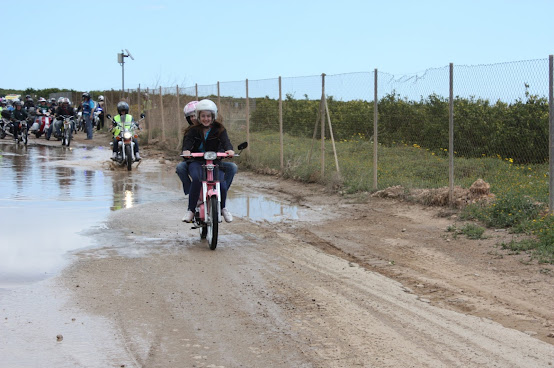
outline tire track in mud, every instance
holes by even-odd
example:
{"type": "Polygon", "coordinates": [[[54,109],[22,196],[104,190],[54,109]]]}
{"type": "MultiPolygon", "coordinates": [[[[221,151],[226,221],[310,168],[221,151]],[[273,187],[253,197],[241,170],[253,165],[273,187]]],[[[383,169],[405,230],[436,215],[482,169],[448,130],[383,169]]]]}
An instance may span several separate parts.
{"type": "Polygon", "coordinates": [[[536,340],[520,332],[507,329],[494,322],[434,307],[410,294],[398,283],[344,260],[303,245],[302,239],[311,242],[317,241],[307,231],[297,231],[293,234],[279,235],[288,240],[286,247],[273,248],[277,254],[290,262],[289,272],[278,269],[272,275],[280,294],[276,299],[276,303],[286,304],[285,310],[291,311],[289,323],[294,326],[295,320],[301,338],[316,345],[317,354],[321,359],[340,362],[339,366],[365,365],[374,358],[376,366],[458,366],[473,367],[490,366],[509,367],[532,366],[547,366],[554,351],[554,347],[536,340]]]}
{"type": "MultiPolygon", "coordinates": [[[[358,236],[341,230],[340,224],[333,224],[338,231],[331,233],[327,230],[332,226],[318,224],[317,226],[294,224],[294,231],[285,229],[291,226],[282,224],[285,230],[301,234],[300,239],[324,251],[360,265],[366,268],[401,282],[412,292],[438,306],[494,320],[509,328],[514,328],[533,335],[552,345],[552,313],[547,304],[538,304],[533,301],[514,296],[509,288],[499,293],[498,285],[508,285],[510,281],[502,281],[499,276],[486,270],[481,270],[479,275],[471,273],[471,268],[460,265],[445,254],[433,250],[422,244],[422,239],[404,240],[397,238],[384,238],[373,234],[362,239],[358,236]],[[489,280],[495,280],[491,285],[481,282],[485,276],[489,280]],[[367,244],[362,252],[359,248],[359,244],[367,244]],[[433,265],[442,265],[435,271],[433,265]],[[353,254],[347,250],[353,248],[353,254]]],[[[351,224],[352,229],[365,227],[362,224],[351,224]]],[[[432,234],[423,235],[420,230],[419,235],[433,240],[432,234]]],[[[375,229],[375,224],[368,225],[364,225],[375,229]]],[[[389,230],[389,237],[395,231],[389,230]]]]}

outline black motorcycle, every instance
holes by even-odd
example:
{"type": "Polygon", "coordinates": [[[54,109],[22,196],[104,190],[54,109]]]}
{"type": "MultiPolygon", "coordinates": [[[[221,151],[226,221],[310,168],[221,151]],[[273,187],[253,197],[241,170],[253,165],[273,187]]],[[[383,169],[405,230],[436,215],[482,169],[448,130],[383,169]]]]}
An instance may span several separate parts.
{"type": "Polygon", "coordinates": [[[22,143],[26,146],[28,142],[28,120],[30,119],[18,121],[11,118],[11,114],[8,110],[3,110],[1,115],[0,128],[0,139],[4,139],[7,135],[15,138],[15,127],[18,126],[19,132],[16,143],[22,143]]]}

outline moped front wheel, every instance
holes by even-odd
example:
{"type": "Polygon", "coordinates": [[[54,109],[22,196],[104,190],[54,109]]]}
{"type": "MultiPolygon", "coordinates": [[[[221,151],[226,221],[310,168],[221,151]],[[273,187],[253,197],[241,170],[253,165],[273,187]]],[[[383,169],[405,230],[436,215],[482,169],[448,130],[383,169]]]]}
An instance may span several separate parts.
{"type": "Polygon", "coordinates": [[[127,170],[130,171],[132,170],[132,160],[131,147],[130,145],[126,145],[125,148],[125,153],[126,157],[125,158],[126,160],[127,170]]]}
{"type": "Polygon", "coordinates": [[[210,250],[215,250],[217,246],[218,236],[218,224],[219,226],[218,217],[218,204],[217,197],[213,196],[209,198],[208,209],[208,215],[206,220],[207,226],[207,238],[209,245],[210,250]]]}
{"type": "Polygon", "coordinates": [[[71,131],[70,129],[66,129],[65,133],[66,137],[66,146],[69,146],[70,145],[71,137],[71,131]]]}

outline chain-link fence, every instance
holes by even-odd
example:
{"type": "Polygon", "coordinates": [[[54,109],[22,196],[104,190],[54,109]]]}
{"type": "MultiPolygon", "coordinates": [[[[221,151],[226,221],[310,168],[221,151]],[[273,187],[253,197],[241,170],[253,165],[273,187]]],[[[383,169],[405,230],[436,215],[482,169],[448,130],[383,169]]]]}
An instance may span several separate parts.
{"type": "MultiPolygon", "coordinates": [[[[247,163],[254,167],[309,181],[325,181],[350,191],[373,190],[399,185],[407,189],[448,187],[454,184],[467,188],[479,177],[489,183],[493,192],[504,192],[518,188],[539,201],[548,203],[549,181],[549,59],[540,59],[490,65],[458,66],[430,69],[421,73],[399,77],[381,72],[356,73],[231,82],[189,87],[160,87],[125,91],[124,98],[129,102],[132,114],[147,113],[147,140],[165,143],[178,154],[183,128],[187,125],[183,115],[183,107],[192,100],[210,98],[218,105],[220,119],[228,129],[235,145],[244,140],[249,140],[247,163]],[[449,127],[453,106],[453,127],[449,127]]],[[[115,113],[115,105],[122,97],[121,91],[104,91],[108,112],[115,113]]]]}

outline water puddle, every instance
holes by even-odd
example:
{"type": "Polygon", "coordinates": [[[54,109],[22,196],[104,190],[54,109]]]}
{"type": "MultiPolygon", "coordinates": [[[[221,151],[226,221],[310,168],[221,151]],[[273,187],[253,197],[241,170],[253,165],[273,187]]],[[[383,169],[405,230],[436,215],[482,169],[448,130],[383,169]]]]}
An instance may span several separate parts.
{"type": "MultiPolygon", "coordinates": [[[[173,171],[161,170],[157,164],[145,162],[131,172],[121,169],[112,170],[109,158],[110,151],[103,147],[74,147],[68,148],[31,145],[26,148],[17,146],[10,142],[0,142],[0,221],[2,228],[0,235],[0,288],[11,287],[43,280],[55,274],[67,264],[69,251],[95,246],[93,239],[83,233],[92,228],[102,229],[110,212],[129,208],[144,203],[161,202],[183,197],[180,180],[173,171]]],[[[238,184],[234,184],[228,196],[228,207],[234,215],[254,221],[279,221],[298,218],[296,207],[276,202],[260,194],[246,192],[238,184]]]]}
{"type": "Polygon", "coordinates": [[[227,206],[234,215],[248,218],[254,221],[269,221],[269,222],[298,219],[297,207],[288,205],[274,201],[260,194],[252,193],[248,193],[242,190],[240,186],[233,184],[228,194],[227,202],[227,206]]]}

